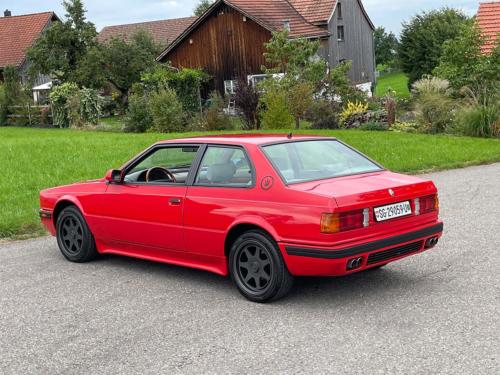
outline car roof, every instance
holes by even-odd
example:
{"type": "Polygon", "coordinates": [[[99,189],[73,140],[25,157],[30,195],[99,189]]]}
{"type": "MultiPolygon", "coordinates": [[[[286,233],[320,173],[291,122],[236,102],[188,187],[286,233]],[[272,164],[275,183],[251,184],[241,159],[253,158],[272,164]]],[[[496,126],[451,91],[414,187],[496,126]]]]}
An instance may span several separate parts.
{"type": "Polygon", "coordinates": [[[289,134],[268,134],[248,133],[246,134],[223,134],[219,135],[197,136],[186,138],[182,138],[160,141],[159,144],[178,143],[212,143],[225,144],[242,145],[246,144],[259,145],[282,142],[291,142],[295,140],[302,140],[334,139],[336,138],[313,135],[293,135],[289,138],[289,134]]]}

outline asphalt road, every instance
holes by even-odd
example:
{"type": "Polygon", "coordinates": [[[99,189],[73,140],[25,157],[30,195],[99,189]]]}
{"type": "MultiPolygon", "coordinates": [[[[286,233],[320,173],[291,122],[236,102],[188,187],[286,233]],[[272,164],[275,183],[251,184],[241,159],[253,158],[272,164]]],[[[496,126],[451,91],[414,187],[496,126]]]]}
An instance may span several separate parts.
{"type": "Polygon", "coordinates": [[[384,269],[335,279],[300,279],[288,299],[266,305],[253,304],[242,298],[227,279],[200,271],[118,257],[108,257],[92,263],[80,265],[66,262],[60,254],[52,237],[0,245],[0,374],[132,374],[243,373],[422,374],[500,374],[500,164],[437,173],[431,176],[440,189],[442,216],[445,222],[445,235],[437,249],[392,264],[384,269]]]}

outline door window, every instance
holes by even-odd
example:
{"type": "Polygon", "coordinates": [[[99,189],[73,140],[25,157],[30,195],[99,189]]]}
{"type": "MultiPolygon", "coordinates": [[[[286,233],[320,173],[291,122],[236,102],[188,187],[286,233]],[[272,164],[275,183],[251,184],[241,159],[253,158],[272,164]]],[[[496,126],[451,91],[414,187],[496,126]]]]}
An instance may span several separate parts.
{"type": "Polygon", "coordinates": [[[127,173],[124,181],[127,183],[154,183],[185,184],[191,167],[196,156],[199,146],[181,146],[177,147],[169,147],[159,148],[147,156],[143,159],[131,169],[127,173]]]}
{"type": "Polygon", "coordinates": [[[210,186],[245,187],[250,187],[253,182],[253,172],[249,161],[243,149],[234,147],[209,146],[204,155],[195,180],[195,185],[210,186]]]}

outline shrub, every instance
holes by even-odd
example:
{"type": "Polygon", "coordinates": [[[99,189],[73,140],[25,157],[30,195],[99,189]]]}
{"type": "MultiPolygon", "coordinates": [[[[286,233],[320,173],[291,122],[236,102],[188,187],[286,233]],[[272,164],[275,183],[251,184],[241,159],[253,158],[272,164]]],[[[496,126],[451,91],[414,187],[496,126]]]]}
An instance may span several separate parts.
{"type": "Polygon", "coordinates": [[[265,106],[265,110],[263,114],[263,127],[269,129],[274,129],[291,128],[294,118],[288,108],[286,94],[283,90],[274,88],[264,93],[263,102],[265,106]]]}
{"type": "Polygon", "coordinates": [[[368,109],[368,104],[363,103],[358,101],[354,102],[349,101],[346,106],[342,111],[341,115],[341,119],[342,123],[346,122],[352,115],[363,113],[367,111],[368,109]]]}
{"type": "Polygon", "coordinates": [[[459,112],[456,118],[456,123],[454,128],[455,132],[468,136],[485,137],[500,137],[500,110],[498,106],[494,105],[476,105],[478,106],[469,107],[464,109],[459,112]]]}
{"type": "Polygon", "coordinates": [[[417,133],[421,131],[421,130],[418,123],[414,122],[397,122],[391,126],[389,130],[397,132],[417,133]]]}
{"type": "Polygon", "coordinates": [[[7,118],[8,112],[8,101],[4,86],[0,84],[0,126],[6,125],[7,118]]]}
{"type": "Polygon", "coordinates": [[[247,78],[241,77],[238,81],[235,93],[235,105],[241,112],[243,123],[243,129],[247,130],[260,128],[260,122],[259,105],[260,95],[258,89],[251,84],[249,84],[247,78]]]}
{"type": "Polygon", "coordinates": [[[427,93],[418,97],[416,101],[416,119],[423,131],[435,134],[444,132],[448,130],[453,126],[455,113],[455,105],[452,99],[447,96],[440,93],[427,93]]]}
{"type": "Polygon", "coordinates": [[[348,119],[343,122],[343,127],[348,129],[351,128],[359,128],[364,124],[376,122],[379,123],[387,124],[387,114],[383,109],[378,111],[369,111],[351,114],[348,119]]]}
{"type": "Polygon", "coordinates": [[[339,128],[339,125],[337,113],[337,106],[335,102],[326,100],[319,100],[314,102],[310,109],[308,111],[306,115],[306,119],[312,123],[310,128],[317,129],[335,129],[339,128]]]}
{"type": "Polygon", "coordinates": [[[449,81],[439,78],[427,75],[421,79],[412,84],[412,90],[415,95],[438,94],[448,94],[450,86],[449,81]]]}
{"type": "Polygon", "coordinates": [[[368,122],[359,126],[360,131],[361,130],[370,131],[385,131],[389,129],[389,127],[387,123],[373,121],[369,121],[371,122],[368,122]]]}
{"type": "Polygon", "coordinates": [[[210,94],[209,104],[210,103],[205,113],[206,130],[212,131],[217,130],[229,130],[232,126],[230,119],[224,112],[224,101],[220,94],[216,90],[210,94]]]}
{"type": "Polygon", "coordinates": [[[129,102],[129,106],[125,118],[125,122],[124,131],[129,132],[141,133],[146,131],[153,126],[153,120],[149,105],[147,98],[143,95],[135,93],[130,96],[129,102]]]}
{"type": "Polygon", "coordinates": [[[55,126],[62,128],[66,128],[70,126],[70,119],[67,104],[70,98],[75,95],[78,91],[78,86],[73,83],[65,83],[61,85],[53,87],[53,88],[49,96],[53,109],[53,122],[55,126]]]}
{"type": "Polygon", "coordinates": [[[158,92],[151,95],[149,105],[153,122],[154,131],[162,132],[178,132],[183,130],[184,126],[184,121],[182,105],[178,99],[175,91],[167,87],[159,90],[158,92]]]}

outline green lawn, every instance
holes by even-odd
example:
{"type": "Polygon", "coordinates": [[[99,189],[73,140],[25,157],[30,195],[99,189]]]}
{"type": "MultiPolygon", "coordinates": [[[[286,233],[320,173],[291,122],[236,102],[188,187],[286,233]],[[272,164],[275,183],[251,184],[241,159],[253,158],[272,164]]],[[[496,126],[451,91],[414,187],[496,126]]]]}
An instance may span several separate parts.
{"type": "Polygon", "coordinates": [[[402,98],[410,98],[410,93],[407,86],[408,82],[408,78],[404,73],[400,72],[394,72],[396,73],[391,73],[378,78],[375,93],[378,97],[386,95],[388,90],[390,89],[395,91],[397,97],[402,98]]]}
{"type": "MultiPolygon", "coordinates": [[[[0,127],[0,164],[1,168],[0,187],[0,238],[42,233],[38,217],[38,193],[41,189],[82,180],[102,177],[108,169],[119,166],[155,141],[168,138],[179,137],[179,134],[132,134],[51,129],[37,129],[0,127]]],[[[300,131],[337,137],[355,147],[394,171],[414,173],[424,171],[459,167],[469,165],[500,161],[500,140],[385,132],[368,132],[349,130],[335,131],[300,131]]]]}

